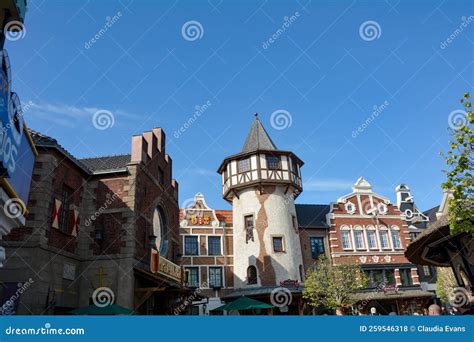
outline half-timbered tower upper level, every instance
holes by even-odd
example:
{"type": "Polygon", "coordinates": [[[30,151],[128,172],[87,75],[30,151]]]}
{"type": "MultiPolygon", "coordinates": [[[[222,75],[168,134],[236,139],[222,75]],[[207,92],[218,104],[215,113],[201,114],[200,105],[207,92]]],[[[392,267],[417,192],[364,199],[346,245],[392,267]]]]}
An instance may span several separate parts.
{"type": "Polygon", "coordinates": [[[223,195],[226,200],[231,201],[233,197],[238,196],[239,190],[254,186],[262,191],[264,190],[265,186],[284,185],[286,193],[293,194],[293,198],[297,197],[302,191],[301,173],[300,169],[304,162],[293,153],[288,151],[278,150],[276,146],[266,131],[258,117],[255,113],[255,119],[246,140],[241,152],[226,158],[217,171],[222,175],[223,189],[223,195]]]}

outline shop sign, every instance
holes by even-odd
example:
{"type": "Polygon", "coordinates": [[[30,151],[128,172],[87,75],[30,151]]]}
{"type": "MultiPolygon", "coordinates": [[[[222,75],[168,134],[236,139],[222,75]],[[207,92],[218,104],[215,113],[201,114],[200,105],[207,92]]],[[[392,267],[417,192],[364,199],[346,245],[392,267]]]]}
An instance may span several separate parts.
{"type": "Polygon", "coordinates": [[[287,280],[279,282],[281,287],[292,288],[298,288],[299,286],[299,281],[297,280],[293,280],[289,279],[287,280]]]}
{"type": "Polygon", "coordinates": [[[180,283],[182,278],[182,271],[180,266],[168,260],[160,255],[156,250],[152,249],[151,254],[150,267],[150,271],[153,273],[161,274],[170,278],[180,283]]]}

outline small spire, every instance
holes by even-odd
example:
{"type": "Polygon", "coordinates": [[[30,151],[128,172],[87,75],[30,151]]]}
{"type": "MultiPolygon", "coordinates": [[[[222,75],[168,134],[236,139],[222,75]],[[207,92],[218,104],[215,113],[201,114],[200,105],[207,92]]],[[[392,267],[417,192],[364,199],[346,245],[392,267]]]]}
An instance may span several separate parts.
{"type": "Polygon", "coordinates": [[[253,123],[244,145],[242,152],[246,152],[255,151],[260,149],[269,150],[277,150],[275,145],[271,139],[263,126],[262,122],[259,120],[258,113],[254,113],[255,119],[253,123]]]}

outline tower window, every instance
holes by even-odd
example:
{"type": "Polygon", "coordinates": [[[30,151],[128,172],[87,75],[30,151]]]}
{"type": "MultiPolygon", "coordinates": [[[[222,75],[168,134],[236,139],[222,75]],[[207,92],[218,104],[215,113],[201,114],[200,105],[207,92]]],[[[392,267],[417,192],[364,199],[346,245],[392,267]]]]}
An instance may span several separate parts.
{"type": "Polygon", "coordinates": [[[254,230],[254,216],[252,215],[248,215],[244,217],[244,221],[246,234],[246,244],[250,240],[254,241],[253,228],[254,230]]]}
{"type": "Polygon", "coordinates": [[[296,175],[298,175],[298,169],[296,161],[293,158],[291,161],[292,172],[296,175]]]}
{"type": "Polygon", "coordinates": [[[245,172],[250,170],[250,160],[249,158],[245,158],[238,161],[238,166],[239,172],[245,172]]]}
{"type": "Polygon", "coordinates": [[[248,285],[252,285],[257,284],[257,270],[255,266],[252,265],[247,268],[247,283],[248,285]]]}
{"type": "Polygon", "coordinates": [[[276,253],[282,253],[284,252],[284,248],[283,237],[281,236],[276,236],[272,238],[273,244],[273,251],[276,253]]]}
{"type": "Polygon", "coordinates": [[[267,165],[268,169],[273,170],[280,170],[281,168],[281,161],[279,157],[278,156],[268,155],[266,157],[267,165]]]}

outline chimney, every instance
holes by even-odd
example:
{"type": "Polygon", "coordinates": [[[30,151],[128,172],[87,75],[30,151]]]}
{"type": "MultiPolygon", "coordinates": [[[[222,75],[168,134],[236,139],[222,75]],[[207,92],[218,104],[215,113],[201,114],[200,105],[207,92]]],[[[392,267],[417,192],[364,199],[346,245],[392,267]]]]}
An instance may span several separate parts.
{"type": "Polygon", "coordinates": [[[131,158],[131,163],[137,163],[143,161],[147,162],[148,149],[148,145],[142,135],[135,135],[137,136],[132,136],[131,158]]]}
{"type": "Polygon", "coordinates": [[[150,159],[154,159],[153,158],[157,149],[158,142],[158,138],[157,137],[154,133],[153,131],[143,132],[143,136],[148,146],[147,153],[150,159]]]}
{"type": "Polygon", "coordinates": [[[156,136],[158,141],[157,144],[158,148],[162,154],[165,154],[165,142],[166,136],[162,128],[155,128],[154,127],[153,132],[156,136]]]}

